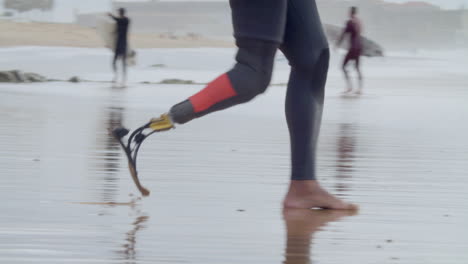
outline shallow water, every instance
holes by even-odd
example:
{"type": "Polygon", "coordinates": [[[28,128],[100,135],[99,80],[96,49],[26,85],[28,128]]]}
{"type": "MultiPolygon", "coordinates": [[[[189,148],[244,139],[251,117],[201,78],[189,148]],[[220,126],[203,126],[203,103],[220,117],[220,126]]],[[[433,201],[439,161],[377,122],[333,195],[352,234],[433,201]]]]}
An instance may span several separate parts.
{"type": "Polygon", "coordinates": [[[288,135],[283,112],[284,87],[276,86],[251,103],[197,120],[170,132],[153,135],[141,149],[139,169],[142,184],[151,190],[151,196],[141,199],[129,175],[124,157],[115,142],[107,134],[107,129],[119,125],[135,128],[200,88],[174,85],[131,85],[126,89],[113,88],[105,84],[82,84],[52,83],[33,85],[0,85],[0,219],[0,263],[336,263],[468,263],[467,190],[468,142],[466,138],[468,107],[468,81],[463,76],[443,74],[429,79],[417,77],[368,76],[366,93],[362,96],[339,96],[342,79],[330,78],[319,150],[319,177],[325,187],[343,198],[360,204],[362,210],[354,217],[345,213],[290,210],[283,213],[280,205],[288,182],[289,158],[288,135]]]}

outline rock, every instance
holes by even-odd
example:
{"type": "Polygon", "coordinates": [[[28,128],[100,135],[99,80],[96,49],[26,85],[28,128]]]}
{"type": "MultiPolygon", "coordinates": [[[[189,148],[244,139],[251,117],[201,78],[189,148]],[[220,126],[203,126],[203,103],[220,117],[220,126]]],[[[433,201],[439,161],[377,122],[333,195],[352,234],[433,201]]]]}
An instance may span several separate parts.
{"type": "Polygon", "coordinates": [[[155,64],[150,66],[150,67],[159,68],[163,68],[167,66],[164,64],[155,64]]]}
{"type": "Polygon", "coordinates": [[[76,76],[74,76],[70,78],[69,81],[70,82],[76,83],[81,82],[81,79],[78,77],[76,76]]]}
{"type": "Polygon", "coordinates": [[[1,72],[0,73],[0,82],[7,82],[9,83],[16,82],[16,78],[14,74],[10,71],[3,71],[1,72]]]}
{"type": "Polygon", "coordinates": [[[48,80],[43,76],[35,73],[24,73],[18,70],[12,70],[8,71],[0,71],[0,82],[15,83],[37,82],[44,82],[48,80]]]}
{"type": "Polygon", "coordinates": [[[45,82],[48,80],[45,77],[35,73],[25,73],[25,78],[30,82],[45,82]]]}
{"type": "Polygon", "coordinates": [[[165,79],[160,82],[162,84],[193,84],[195,83],[191,80],[174,79],[165,79]]]}
{"type": "Polygon", "coordinates": [[[12,70],[14,71],[11,71],[15,78],[16,82],[18,82],[22,83],[27,82],[27,78],[24,76],[26,75],[21,72],[22,71],[16,70],[12,70]]]}

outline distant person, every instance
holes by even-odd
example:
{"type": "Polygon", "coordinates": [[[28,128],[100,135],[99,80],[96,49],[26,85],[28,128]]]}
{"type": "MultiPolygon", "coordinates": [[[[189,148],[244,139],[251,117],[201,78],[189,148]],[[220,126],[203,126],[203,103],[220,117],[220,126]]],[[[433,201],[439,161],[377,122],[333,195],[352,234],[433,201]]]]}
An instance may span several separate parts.
{"type": "Polygon", "coordinates": [[[349,35],[349,46],[348,51],[345,57],[342,65],[342,69],[344,73],[347,85],[347,90],[344,92],[347,93],[352,92],[353,88],[347,68],[348,63],[351,61],[355,61],[355,68],[358,74],[359,86],[358,90],[355,92],[358,94],[362,93],[363,83],[363,77],[360,68],[360,58],[362,51],[362,43],[361,39],[362,25],[360,20],[357,16],[357,7],[350,7],[350,18],[347,22],[343,31],[337,42],[336,46],[339,47],[344,39],[346,35],[349,35]]]}
{"type": "Polygon", "coordinates": [[[128,30],[130,22],[129,18],[125,16],[126,11],[123,7],[118,9],[119,16],[117,17],[110,13],[108,14],[111,18],[115,20],[117,25],[116,36],[116,41],[114,53],[113,64],[112,62],[114,74],[114,82],[117,82],[118,77],[117,68],[117,61],[119,58],[122,62],[122,67],[123,77],[122,81],[125,85],[127,78],[127,58],[128,30]]]}
{"type": "MultiPolygon", "coordinates": [[[[168,130],[197,118],[246,102],[265,92],[270,83],[277,49],[281,50],[288,60],[291,68],[286,97],[286,119],[290,134],[291,160],[290,185],[283,204],[287,208],[318,208],[355,210],[357,206],[343,201],[329,193],[321,187],[317,179],[316,164],[316,151],[324,102],[325,87],[329,63],[329,46],[323,30],[315,0],[230,0],[234,32],[237,47],[236,64],[228,71],[222,74],[197,93],[171,107],[169,111],[138,129],[134,133],[147,129],[153,132],[168,130]]],[[[114,129],[113,135],[117,138],[121,138],[129,132],[125,129],[114,129]]],[[[140,133],[132,142],[137,144],[147,136],[140,133]]],[[[129,159],[130,171],[135,171],[133,158],[129,159]]],[[[256,129],[251,125],[240,123],[243,129],[256,129]]],[[[217,125],[213,124],[205,129],[211,129],[217,125]]],[[[282,126],[278,124],[278,129],[282,126]]]]}

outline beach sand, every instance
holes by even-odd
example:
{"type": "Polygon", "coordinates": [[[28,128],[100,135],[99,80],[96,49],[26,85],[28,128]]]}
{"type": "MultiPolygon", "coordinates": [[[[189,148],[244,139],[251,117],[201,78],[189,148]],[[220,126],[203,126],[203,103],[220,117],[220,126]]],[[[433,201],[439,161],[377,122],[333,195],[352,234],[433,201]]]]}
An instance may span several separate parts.
{"type": "MultiPolygon", "coordinates": [[[[96,33],[95,29],[73,24],[45,23],[33,22],[35,23],[23,23],[0,20],[0,30],[1,34],[0,41],[0,47],[19,46],[57,46],[80,47],[103,47],[103,42],[96,33]]],[[[140,33],[131,33],[129,38],[131,43],[134,48],[178,48],[201,47],[233,47],[233,42],[218,40],[208,39],[200,37],[195,39],[187,36],[179,36],[178,39],[171,39],[158,34],[140,33]]]]}
{"type": "MultiPolygon", "coordinates": [[[[341,96],[343,81],[338,70],[340,58],[335,56],[331,64],[318,154],[318,178],[333,194],[362,206],[359,213],[295,210],[282,211],[281,202],[287,188],[289,175],[289,138],[284,116],[285,85],[272,86],[265,94],[246,104],[196,120],[169,132],[154,134],[144,143],[139,158],[140,180],[151,192],[151,196],[141,199],[129,175],[125,158],[118,145],[107,133],[107,129],[120,125],[136,128],[203,87],[199,85],[143,85],[138,81],[162,78],[171,74],[198,76],[199,81],[206,81],[232,62],[233,50],[210,49],[144,50],[145,59],[140,68],[132,68],[130,74],[135,76],[127,88],[115,88],[109,83],[90,82],[77,84],[57,82],[33,84],[0,84],[0,234],[0,263],[251,263],[280,264],[319,263],[336,264],[351,263],[464,264],[468,262],[466,247],[468,243],[467,177],[468,163],[467,119],[468,81],[459,66],[467,61],[460,54],[415,57],[399,55],[381,60],[365,60],[366,88],[363,96],[341,96]],[[162,60],[166,64],[165,69],[147,67],[162,60]]],[[[64,76],[75,70],[98,80],[110,77],[104,50],[61,48],[52,52],[53,48],[1,48],[0,65],[10,61],[21,69],[29,64],[29,70],[64,76]],[[75,65],[64,64],[72,58],[80,58],[75,65]],[[33,59],[29,54],[44,54],[33,59]],[[41,60],[47,60],[46,66],[41,65],[41,60]]],[[[275,74],[277,84],[287,80],[287,62],[278,58],[275,74]]]]}

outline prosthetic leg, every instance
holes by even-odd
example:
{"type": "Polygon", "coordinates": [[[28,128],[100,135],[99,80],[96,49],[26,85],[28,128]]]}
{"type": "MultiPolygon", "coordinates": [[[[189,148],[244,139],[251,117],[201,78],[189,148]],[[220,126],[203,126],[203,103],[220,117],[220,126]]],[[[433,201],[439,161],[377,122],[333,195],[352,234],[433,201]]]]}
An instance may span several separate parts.
{"type": "Polygon", "coordinates": [[[125,153],[127,157],[129,170],[133,180],[136,186],[143,196],[149,196],[150,192],[149,190],[142,186],[138,177],[137,164],[137,155],[142,143],[146,138],[154,133],[168,130],[174,128],[174,126],[168,114],[164,114],[160,117],[151,119],[151,121],[137,129],[133,132],[125,143],[124,137],[130,133],[128,129],[122,127],[116,128],[111,131],[111,135],[118,141],[125,153]]]}

